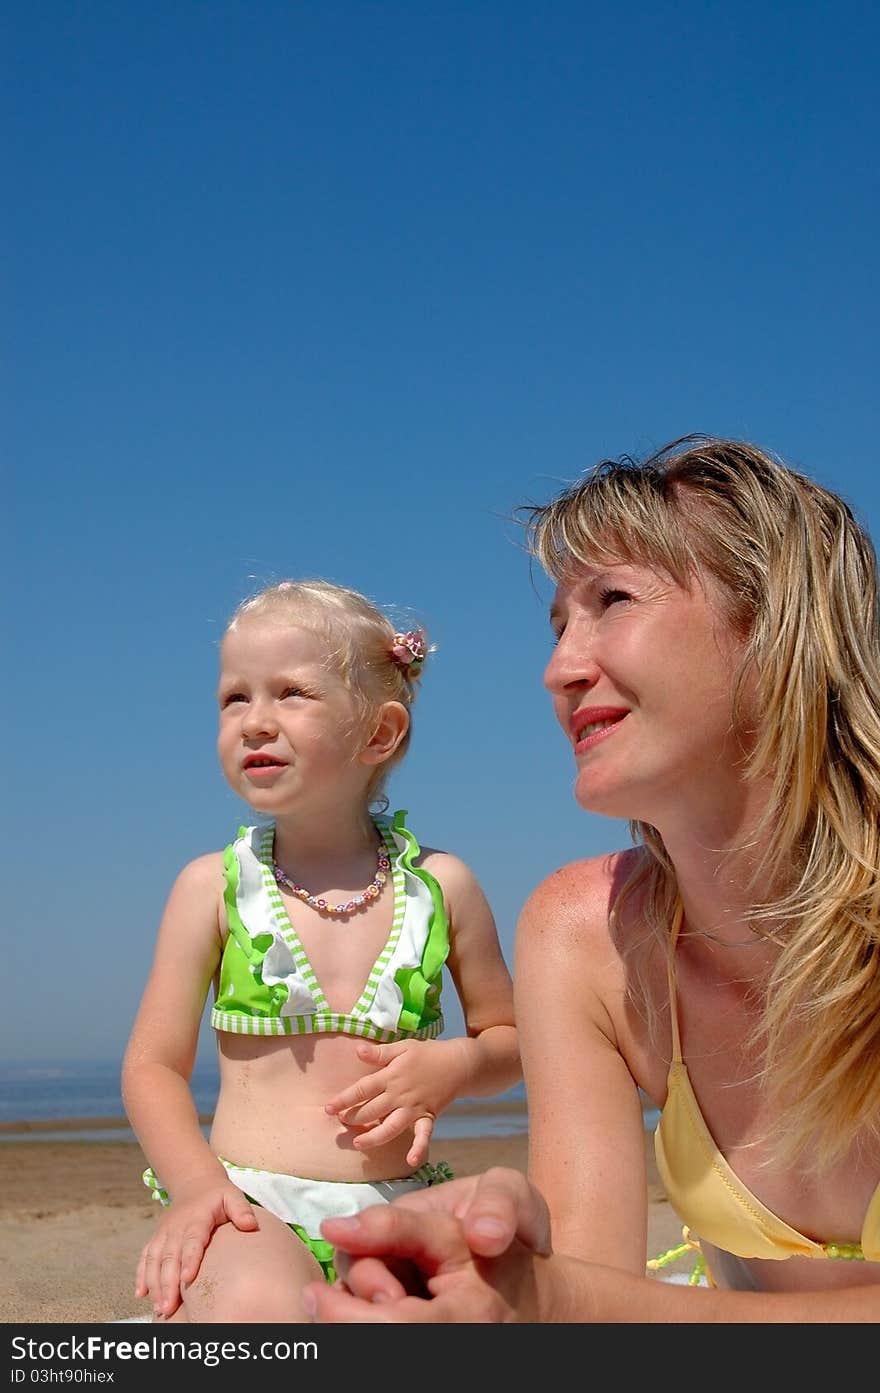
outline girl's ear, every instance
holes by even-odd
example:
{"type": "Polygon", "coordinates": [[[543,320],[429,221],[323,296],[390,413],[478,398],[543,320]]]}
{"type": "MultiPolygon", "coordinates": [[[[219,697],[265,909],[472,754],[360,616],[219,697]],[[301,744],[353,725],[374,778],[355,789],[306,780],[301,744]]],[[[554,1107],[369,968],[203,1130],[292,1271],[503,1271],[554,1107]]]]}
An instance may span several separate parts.
{"type": "Polygon", "coordinates": [[[386,701],[380,709],[372,735],[358,755],[360,762],[370,765],[379,765],[392,756],[409,729],[410,717],[405,707],[398,701],[386,701]]]}

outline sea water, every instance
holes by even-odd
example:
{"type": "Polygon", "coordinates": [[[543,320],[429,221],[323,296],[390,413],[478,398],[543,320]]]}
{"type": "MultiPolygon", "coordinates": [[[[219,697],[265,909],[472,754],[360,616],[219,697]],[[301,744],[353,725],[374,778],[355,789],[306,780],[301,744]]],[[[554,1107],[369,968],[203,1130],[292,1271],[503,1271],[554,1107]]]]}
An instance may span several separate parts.
{"type": "MultiPolygon", "coordinates": [[[[0,1142],[16,1140],[134,1141],[124,1114],[120,1084],[121,1061],[97,1063],[58,1063],[0,1064],[0,1142]],[[94,1119],[108,1119],[106,1127],[51,1129],[51,1122],[90,1121],[94,1119]],[[40,1123],[39,1128],[15,1130],[14,1123],[40,1123]]],[[[455,1107],[437,1119],[433,1133],[437,1140],[524,1134],[527,1130],[526,1095],[522,1082],[506,1092],[489,1099],[459,1099],[462,1111],[455,1107]]],[[[214,1111],[219,1083],[216,1062],[197,1063],[190,1081],[197,1112],[210,1115],[214,1111]]],[[[653,1132],[660,1114],[643,1099],[643,1112],[646,1130],[653,1132]]]]}
{"type": "MultiPolygon", "coordinates": [[[[121,1061],[94,1063],[48,1063],[0,1064],[0,1142],[16,1140],[119,1141],[134,1140],[125,1118],[120,1085],[121,1061]],[[88,1121],[107,1118],[108,1126],[100,1127],[51,1129],[51,1122],[88,1121]],[[15,1122],[40,1123],[39,1128],[14,1130],[15,1122]]],[[[460,1099],[460,1103],[470,1105],[465,1113],[445,1115],[438,1120],[433,1133],[437,1139],[520,1134],[527,1130],[524,1086],[519,1084],[507,1092],[488,1100],[460,1099]]],[[[219,1081],[216,1063],[197,1063],[190,1082],[197,1112],[211,1115],[215,1106],[219,1081]]]]}

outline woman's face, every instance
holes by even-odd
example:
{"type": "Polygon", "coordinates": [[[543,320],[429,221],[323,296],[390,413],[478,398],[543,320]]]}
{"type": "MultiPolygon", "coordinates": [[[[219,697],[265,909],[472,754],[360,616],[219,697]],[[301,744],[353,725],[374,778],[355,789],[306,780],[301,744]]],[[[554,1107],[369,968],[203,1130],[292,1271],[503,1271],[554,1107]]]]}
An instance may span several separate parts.
{"type": "Polygon", "coordinates": [[[613,563],[584,567],[573,581],[559,585],[551,609],[551,623],[558,640],[543,680],[551,693],[557,718],[573,747],[576,765],[575,796],[582,808],[609,816],[641,820],[662,828],[667,807],[681,813],[682,800],[693,799],[696,805],[730,796],[731,781],[741,783],[743,761],[755,723],[748,709],[741,711],[739,728],[733,729],[733,690],[743,657],[742,643],[722,617],[721,606],[695,578],[690,591],[644,566],[613,563]]]}

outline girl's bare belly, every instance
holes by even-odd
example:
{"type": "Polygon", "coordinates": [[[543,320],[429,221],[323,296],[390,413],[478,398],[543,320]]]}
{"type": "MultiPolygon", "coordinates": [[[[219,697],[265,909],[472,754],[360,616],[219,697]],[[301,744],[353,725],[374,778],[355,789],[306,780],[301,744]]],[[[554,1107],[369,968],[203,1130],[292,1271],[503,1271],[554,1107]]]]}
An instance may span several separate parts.
{"type": "Polygon", "coordinates": [[[369,1129],[348,1127],[325,1112],[325,1103],[361,1078],[378,1072],[357,1057],[358,1038],[334,1033],[267,1039],[223,1034],[218,1036],[220,1090],[209,1141],[215,1153],[238,1164],[303,1177],[343,1181],[389,1179],[407,1176],[414,1170],[404,1159],[412,1141],[412,1128],[396,1139],[363,1154],[353,1147],[354,1138],[366,1135],[369,1129]]]}

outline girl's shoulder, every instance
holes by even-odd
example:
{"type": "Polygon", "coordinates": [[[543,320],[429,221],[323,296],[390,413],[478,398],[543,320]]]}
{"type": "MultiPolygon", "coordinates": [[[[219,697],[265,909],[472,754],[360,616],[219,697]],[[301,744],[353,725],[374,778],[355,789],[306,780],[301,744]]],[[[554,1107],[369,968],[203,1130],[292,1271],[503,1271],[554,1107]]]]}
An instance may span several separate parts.
{"type": "Polygon", "coordinates": [[[415,860],[414,864],[430,873],[441,885],[445,892],[453,892],[457,889],[469,888],[478,883],[476,874],[464,859],[453,852],[429,846],[422,846],[419,855],[415,860]]]}
{"type": "Polygon", "coordinates": [[[449,850],[426,844],[417,838],[409,826],[409,815],[405,810],[391,815],[386,814],[381,820],[386,826],[397,829],[411,843],[416,842],[419,851],[412,858],[412,865],[428,872],[447,890],[457,887],[469,887],[477,882],[477,876],[464,858],[449,850]]]}
{"type": "Polygon", "coordinates": [[[186,863],[178,873],[167,899],[160,932],[176,941],[212,938],[221,930],[224,883],[223,852],[215,851],[198,856],[186,863]]]}
{"type": "Polygon", "coordinates": [[[184,890],[217,889],[218,882],[222,884],[224,873],[224,851],[218,850],[202,854],[192,859],[184,865],[177,876],[176,885],[184,890]]]}

